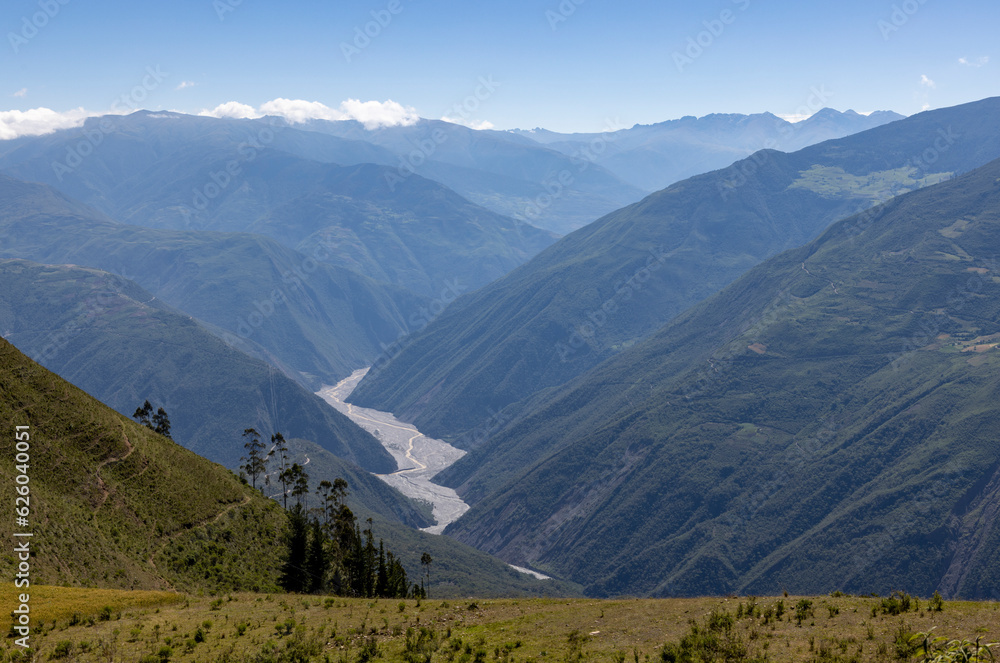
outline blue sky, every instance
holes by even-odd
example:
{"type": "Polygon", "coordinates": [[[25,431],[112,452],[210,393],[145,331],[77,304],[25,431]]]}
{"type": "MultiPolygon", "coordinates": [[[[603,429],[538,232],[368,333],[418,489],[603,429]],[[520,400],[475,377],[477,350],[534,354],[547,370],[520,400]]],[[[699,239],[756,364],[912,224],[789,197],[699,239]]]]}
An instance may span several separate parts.
{"type": "Polygon", "coordinates": [[[125,105],[197,113],[233,101],[257,109],[275,99],[314,101],[336,110],[344,100],[393,101],[420,117],[447,117],[501,129],[543,127],[559,131],[598,131],[611,122],[627,126],[715,112],[802,114],[823,105],[865,112],[885,108],[908,114],[1000,94],[1000,4],[994,0],[844,0],[816,3],[781,0],[637,1],[612,3],[600,0],[508,0],[498,3],[421,0],[305,0],[283,3],[260,0],[172,0],[168,2],[101,0],[7,0],[0,13],[5,43],[0,44],[0,111],[50,109],[60,115],[105,112],[124,97],[125,105]]]}

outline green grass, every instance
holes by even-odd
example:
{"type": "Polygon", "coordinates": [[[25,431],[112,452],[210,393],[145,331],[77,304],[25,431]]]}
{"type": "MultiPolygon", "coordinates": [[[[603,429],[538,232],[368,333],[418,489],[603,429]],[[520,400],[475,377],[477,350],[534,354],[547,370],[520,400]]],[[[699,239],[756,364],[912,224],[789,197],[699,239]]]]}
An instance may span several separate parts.
{"type": "MultiPolygon", "coordinates": [[[[72,613],[43,613],[33,640],[42,661],[67,641],[78,662],[103,661],[102,653],[113,647],[119,660],[135,660],[170,646],[172,661],[251,661],[270,650],[273,660],[324,661],[359,661],[366,650],[386,662],[419,660],[446,661],[656,661],[667,643],[677,643],[692,631],[692,623],[703,629],[713,620],[724,624],[731,618],[730,639],[775,663],[809,661],[915,661],[911,649],[897,653],[899,635],[930,631],[936,636],[993,642],[1000,638],[1000,612],[996,603],[945,602],[942,611],[929,611],[927,600],[901,614],[884,614],[881,598],[843,596],[613,600],[481,599],[405,601],[348,599],[291,595],[229,594],[212,597],[174,595],[162,604],[159,596],[124,592],[90,596],[73,589],[39,588],[38,599],[72,607],[72,613]],[[110,621],[98,618],[105,604],[114,607],[110,621]],[[799,622],[795,607],[805,601],[810,605],[799,622]],[[411,657],[423,653],[431,659],[411,657]]],[[[14,650],[9,639],[3,644],[6,652],[14,650]]]]}
{"type": "Polygon", "coordinates": [[[942,182],[952,177],[954,173],[944,173],[938,172],[918,177],[919,172],[915,167],[907,166],[889,170],[872,172],[865,175],[852,175],[839,166],[816,165],[801,173],[799,177],[789,188],[799,188],[815,192],[825,197],[835,197],[847,194],[859,196],[873,202],[881,202],[890,197],[942,182]]]}
{"type": "MultiPolygon", "coordinates": [[[[277,507],[241,483],[229,470],[206,460],[113,411],[23,356],[5,340],[0,343],[0,421],[30,427],[30,529],[33,533],[32,581],[43,583],[126,589],[163,589],[196,581],[186,569],[161,568],[158,556],[182,537],[195,535],[223,546],[229,552],[226,564],[237,565],[241,573],[261,579],[270,577],[279,542],[275,533],[285,519],[277,507]],[[257,538],[253,547],[232,545],[214,534],[213,528],[225,514],[238,514],[251,512],[255,521],[268,524],[270,536],[257,538]]],[[[16,561],[10,550],[0,555],[0,569],[11,578],[16,561]]],[[[8,459],[14,456],[14,439],[10,433],[0,438],[0,452],[8,459]]],[[[14,486],[13,462],[0,465],[0,477],[6,485],[14,486]]],[[[0,530],[9,538],[14,523],[8,518],[0,530]]]]}

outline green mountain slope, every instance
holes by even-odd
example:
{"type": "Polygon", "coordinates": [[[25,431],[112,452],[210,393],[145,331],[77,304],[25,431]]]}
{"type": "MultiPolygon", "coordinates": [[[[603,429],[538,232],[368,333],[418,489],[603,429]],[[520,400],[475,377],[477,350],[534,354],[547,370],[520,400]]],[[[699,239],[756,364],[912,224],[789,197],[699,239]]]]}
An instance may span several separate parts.
{"type": "MultiPolygon", "coordinates": [[[[345,472],[351,462],[376,471],[395,471],[395,462],[378,441],[279,371],[230,347],[195,323],[123,277],[87,268],[42,265],[18,260],[0,262],[0,330],[5,338],[47,368],[129,417],[145,399],[165,408],[171,418],[174,439],[200,455],[235,470],[245,452],[241,432],[250,426],[260,431],[282,431],[286,437],[308,439],[344,461],[336,471],[345,472]]],[[[361,472],[355,467],[346,477],[352,484],[361,472]]]]}
{"type": "Polygon", "coordinates": [[[647,340],[562,387],[539,395],[502,431],[447,471],[447,478],[473,506],[448,532],[486,551],[576,580],[591,594],[673,594],[870,592],[903,589],[918,594],[985,598],[1000,595],[1000,520],[995,507],[1000,489],[1000,445],[997,441],[1000,383],[1000,159],[952,181],[896,198],[873,211],[838,222],[812,243],[765,261],[710,299],[692,308],[647,340]]]}
{"type": "Polygon", "coordinates": [[[0,176],[0,256],[56,264],[78,264],[124,275],[169,305],[209,324],[209,329],[232,345],[264,359],[315,390],[322,382],[333,384],[353,370],[370,364],[382,351],[382,344],[390,343],[408,330],[407,319],[419,311],[426,301],[400,288],[385,285],[280,245],[270,239],[248,234],[158,230],[119,224],[44,186],[0,176]]]}
{"type": "MultiPolygon", "coordinates": [[[[8,342],[0,338],[0,419],[6,432],[0,438],[0,451],[11,460],[0,468],[0,482],[15,487],[15,426],[28,426],[30,509],[27,527],[17,526],[17,532],[32,532],[31,583],[124,588],[175,588],[187,591],[275,590],[285,517],[277,505],[241,483],[230,471],[206,460],[122,416],[27,358],[8,342]]],[[[432,596],[545,595],[577,594],[572,586],[554,581],[539,581],[517,573],[498,560],[446,537],[427,535],[375,514],[355,501],[357,488],[352,484],[349,502],[359,515],[374,518],[376,535],[384,538],[389,550],[397,550],[413,577],[420,575],[419,555],[428,551],[433,558],[430,581],[432,596]]],[[[10,549],[0,556],[0,569],[13,579],[18,561],[10,549]]],[[[0,535],[11,541],[15,522],[9,517],[0,528],[0,535]]]]}
{"type": "Polygon", "coordinates": [[[792,154],[765,150],[726,169],[687,179],[567,236],[526,264],[483,289],[459,299],[421,334],[411,337],[361,383],[351,398],[354,403],[396,413],[428,434],[469,448],[490,435],[503,409],[544,388],[560,385],[644,338],[685,309],[711,295],[765,258],[808,241],[833,222],[889,197],[971,169],[1000,156],[1000,98],[922,114],[849,137],[816,145],[792,154]]]}
{"type": "MultiPolygon", "coordinates": [[[[27,426],[30,437],[29,459],[30,513],[27,526],[15,530],[32,532],[31,583],[133,588],[204,585],[208,582],[168,563],[176,541],[193,533],[212,540],[212,525],[230,517],[248,521],[236,537],[214,541],[227,554],[218,574],[233,579],[232,588],[274,587],[267,579],[276,573],[280,530],[285,518],[274,505],[245,486],[227,469],[209,462],[121,416],[28,359],[7,342],[0,339],[0,418],[5,430],[0,446],[9,461],[0,471],[4,486],[15,486],[15,426],[27,426]]],[[[4,572],[13,577],[17,562],[9,549],[0,559],[4,572]]],[[[8,517],[2,527],[3,536],[10,541],[15,523],[8,517]]]]}

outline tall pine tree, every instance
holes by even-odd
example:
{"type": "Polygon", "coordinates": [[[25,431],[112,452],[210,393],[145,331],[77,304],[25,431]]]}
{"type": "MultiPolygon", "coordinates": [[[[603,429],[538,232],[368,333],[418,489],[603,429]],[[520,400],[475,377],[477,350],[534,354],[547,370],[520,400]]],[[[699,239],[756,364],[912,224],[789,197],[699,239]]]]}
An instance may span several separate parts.
{"type": "Polygon", "coordinates": [[[303,590],[312,593],[320,593],[326,589],[325,577],[329,563],[329,557],[327,553],[327,538],[318,520],[313,520],[310,529],[310,536],[305,567],[307,572],[308,586],[303,590]]]}
{"type": "Polygon", "coordinates": [[[288,528],[286,538],[287,548],[279,579],[280,586],[289,592],[298,593],[305,591],[307,587],[306,580],[307,576],[306,567],[308,540],[308,523],[300,507],[296,506],[288,512],[288,528]]]}

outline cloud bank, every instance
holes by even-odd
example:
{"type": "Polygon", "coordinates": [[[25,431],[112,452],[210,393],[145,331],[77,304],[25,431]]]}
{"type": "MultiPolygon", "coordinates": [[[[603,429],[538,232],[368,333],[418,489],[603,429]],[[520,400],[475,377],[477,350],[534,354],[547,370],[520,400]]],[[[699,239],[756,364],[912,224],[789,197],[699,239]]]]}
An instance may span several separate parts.
{"type": "MultiPolygon", "coordinates": [[[[281,98],[276,98],[261,105],[257,108],[237,101],[230,101],[199,112],[199,116],[236,119],[253,119],[265,116],[279,116],[294,124],[299,124],[318,119],[335,121],[352,120],[359,122],[368,130],[385,127],[414,125],[419,119],[416,109],[391,100],[382,102],[347,99],[334,108],[317,101],[296,100],[281,98]]],[[[42,107],[24,111],[16,110],[0,111],[0,141],[25,136],[41,135],[60,130],[82,126],[86,118],[108,114],[117,114],[112,111],[104,112],[93,112],[80,108],[62,112],[42,107]]],[[[491,122],[441,117],[442,120],[479,130],[494,128],[491,122]]],[[[14,96],[26,95],[27,89],[16,92],[14,96]]],[[[185,82],[178,87],[183,88],[193,85],[185,82]]]]}
{"type": "Polygon", "coordinates": [[[443,116],[439,119],[442,121],[467,127],[476,130],[489,130],[494,129],[494,124],[486,120],[479,121],[459,118],[454,118],[447,116],[443,116]]]}
{"type": "Polygon", "coordinates": [[[409,126],[420,120],[415,109],[390,100],[384,102],[372,101],[363,102],[357,99],[349,99],[343,102],[336,108],[332,108],[320,102],[277,98],[263,104],[257,109],[245,104],[233,101],[222,104],[211,110],[203,110],[198,114],[203,116],[237,118],[258,118],[266,115],[279,116],[294,124],[303,123],[312,120],[353,120],[361,122],[368,130],[392,126],[409,126]]]}
{"type": "Polygon", "coordinates": [[[93,114],[85,111],[82,107],[61,113],[47,108],[42,107],[23,111],[16,110],[0,111],[0,140],[7,140],[23,136],[42,135],[62,129],[74,128],[82,125],[86,118],[93,114]]]}

